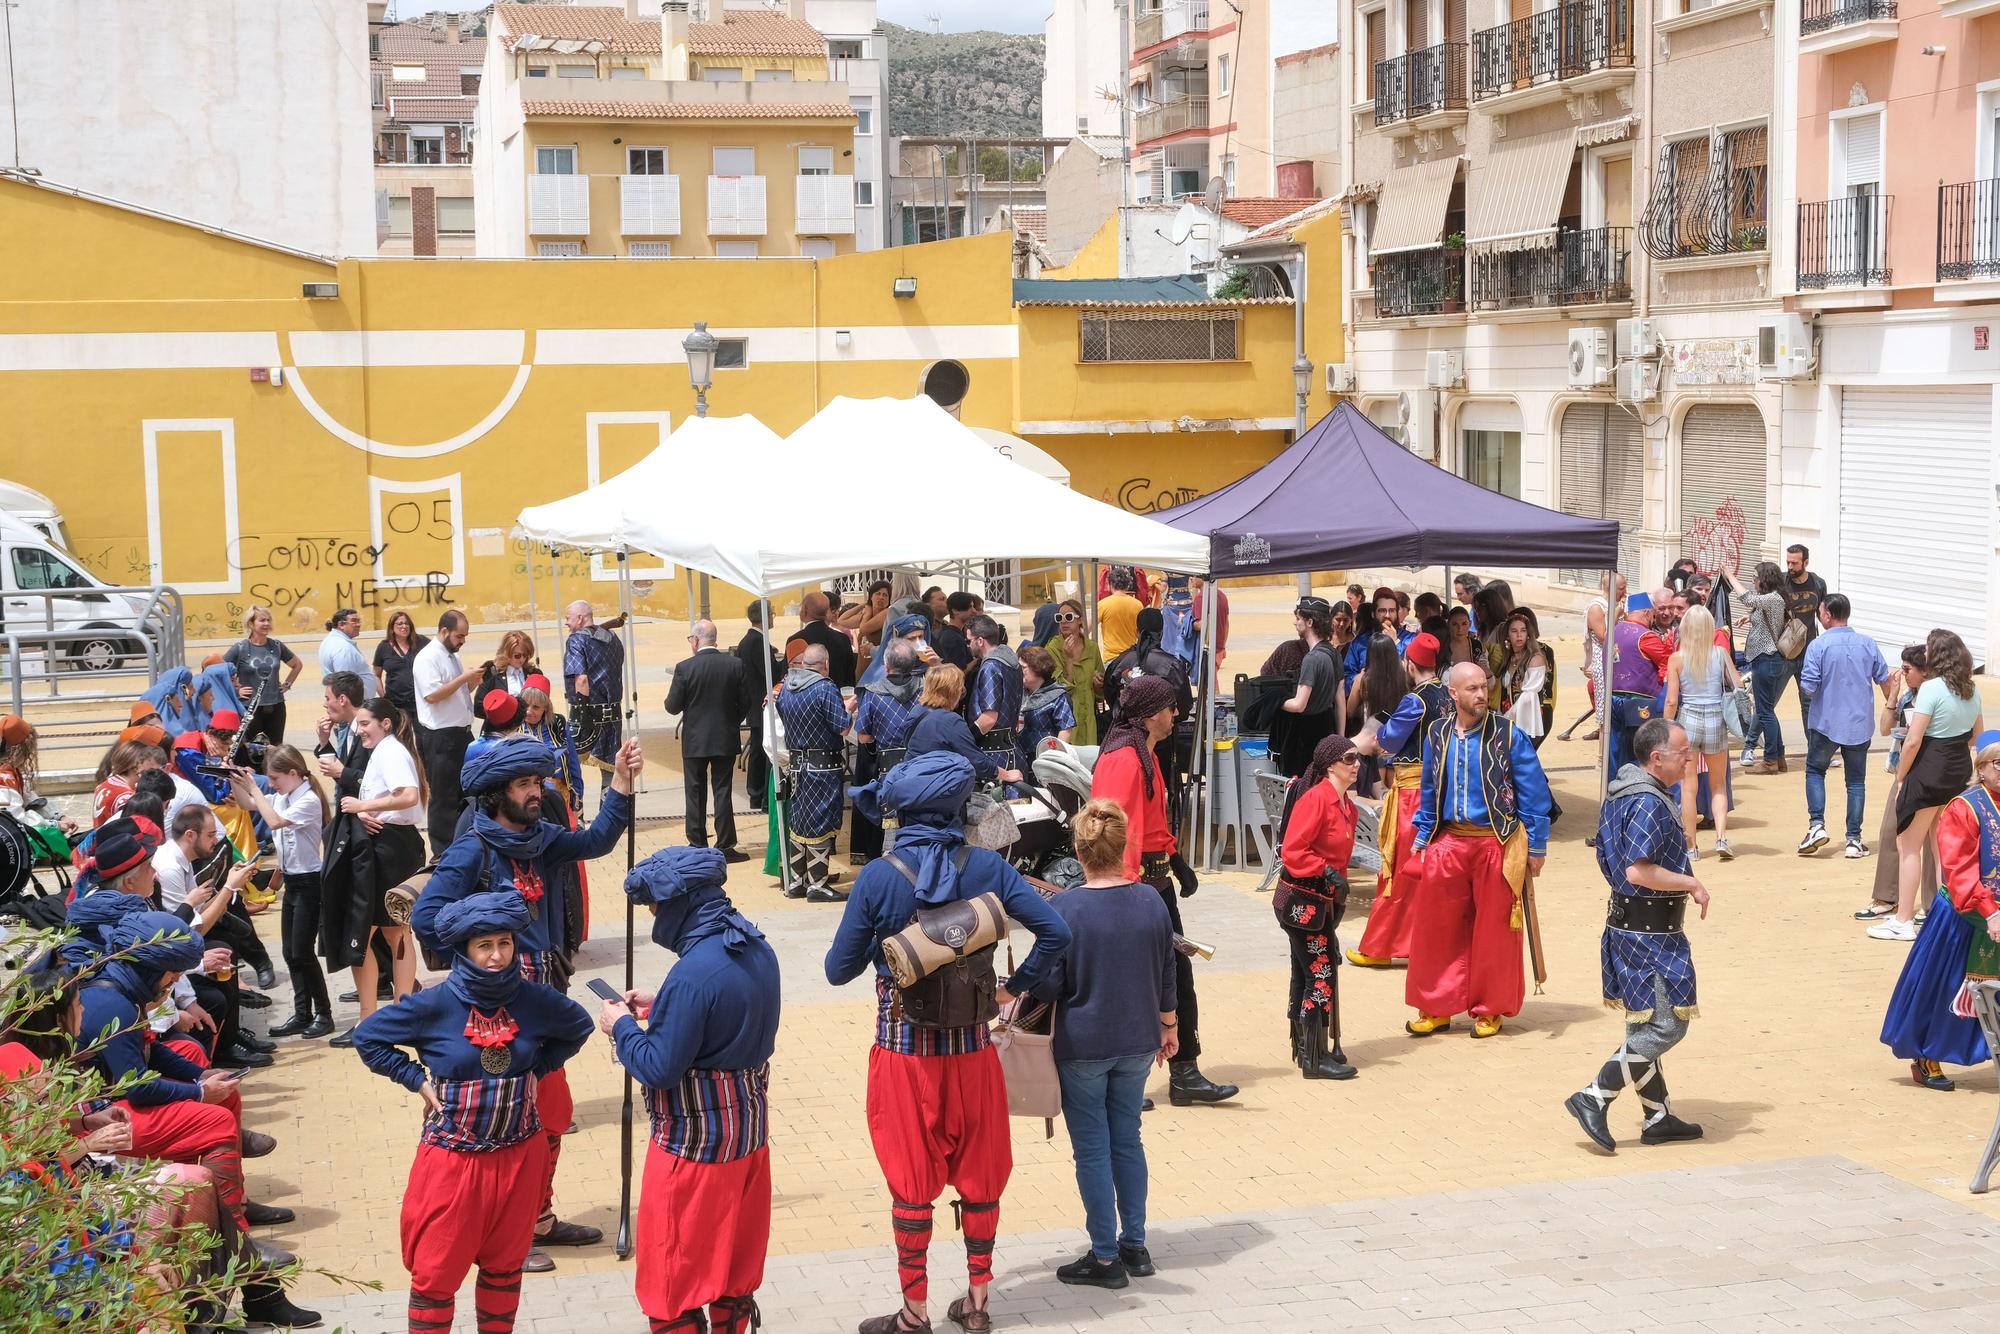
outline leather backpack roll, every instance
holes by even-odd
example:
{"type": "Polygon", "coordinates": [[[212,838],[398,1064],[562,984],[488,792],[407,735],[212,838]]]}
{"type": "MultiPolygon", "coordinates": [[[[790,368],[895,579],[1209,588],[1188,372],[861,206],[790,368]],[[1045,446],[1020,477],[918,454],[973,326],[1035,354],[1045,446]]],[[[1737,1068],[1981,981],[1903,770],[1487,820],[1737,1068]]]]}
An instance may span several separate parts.
{"type": "Polygon", "coordinates": [[[910,988],[939,969],[996,945],[1006,937],[1006,915],[998,895],[991,892],[919,911],[912,923],[883,942],[881,951],[895,985],[902,990],[910,988]]]}

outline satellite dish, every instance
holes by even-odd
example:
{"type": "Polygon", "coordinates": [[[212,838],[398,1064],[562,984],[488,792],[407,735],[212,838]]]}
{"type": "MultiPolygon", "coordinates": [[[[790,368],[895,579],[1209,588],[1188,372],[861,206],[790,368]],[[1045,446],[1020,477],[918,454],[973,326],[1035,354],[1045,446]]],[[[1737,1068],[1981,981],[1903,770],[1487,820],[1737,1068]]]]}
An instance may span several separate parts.
{"type": "Polygon", "coordinates": [[[1216,175],[1210,178],[1204,198],[1205,205],[1209,212],[1219,214],[1221,206],[1226,194],[1226,182],[1222,176],[1216,175]]]}

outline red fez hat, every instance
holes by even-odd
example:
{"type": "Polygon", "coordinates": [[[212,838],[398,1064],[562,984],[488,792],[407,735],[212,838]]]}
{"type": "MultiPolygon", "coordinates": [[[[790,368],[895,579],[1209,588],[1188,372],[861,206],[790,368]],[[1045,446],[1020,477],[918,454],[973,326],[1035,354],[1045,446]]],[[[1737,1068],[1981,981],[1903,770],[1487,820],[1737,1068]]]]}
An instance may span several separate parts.
{"type": "Polygon", "coordinates": [[[1413,665],[1435,669],[1441,646],[1437,638],[1430,633],[1420,633],[1411,640],[1405,650],[1405,657],[1413,665]]]}

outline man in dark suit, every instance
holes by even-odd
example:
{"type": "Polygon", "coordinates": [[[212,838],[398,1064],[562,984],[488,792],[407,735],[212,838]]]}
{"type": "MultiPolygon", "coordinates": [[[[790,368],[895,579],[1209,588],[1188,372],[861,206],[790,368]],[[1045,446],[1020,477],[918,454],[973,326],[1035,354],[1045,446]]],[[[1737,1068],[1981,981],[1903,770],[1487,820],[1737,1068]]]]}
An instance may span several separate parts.
{"type": "Polygon", "coordinates": [[[740,744],[740,728],[750,694],[742,661],[717,649],[715,623],[705,619],[696,622],[688,639],[695,653],[676,667],[666,703],[666,712],[680,715],[688,842],[695,847],[708,847],[707,808],[711,792],[714,800],[717,844],[728,862],[748,861],[748,855],[738,849],[730,785],[734,759],[740,744]]]}
{"type": "Polygon", "coordinates": [[[799,640],[827,648],[829,660],[829,680],[844,690],[850,690],[857,685],[857,659],[853,644],[846,633],[827,624],[832,605],[826,593],[815,590],[804,595],[800,605],[801,627],[788,638],[788,643],[799,640]]]}
{"type": "MultiPolygon", "coordinates": [[[[317,725],[317,742],[314,748],[322,775],[334,783],[329,799],[336,812],[342,798],[359,795],[361,782],[370,754],[353,727],[354,715],[366,700],[366,685],[356,673],[336,672],[323,677],[325,712],[317,725]]],[[[390,952],[380,933],[372,933],[370,946],[379,968],[378,998],[393,1000],[390,952]]],[[[341,1001],[353,1004],[357,992],[344,993],[341,1001]]]]}
{"type": "Polygon", "coordinates": [[[734,655],[743,664],[746,688],[745,720],[748,727],[748,750],[746,758],[746,789],[751,810],[760,813],[767,811],[770,773],[770,762],[763,743],[763,717],[767,686],[775,687],[783,678],[786,668],[783,660],[769,645],[764,601],[753,600],[746,611],[750,626],[734,650],[734,655]]]}

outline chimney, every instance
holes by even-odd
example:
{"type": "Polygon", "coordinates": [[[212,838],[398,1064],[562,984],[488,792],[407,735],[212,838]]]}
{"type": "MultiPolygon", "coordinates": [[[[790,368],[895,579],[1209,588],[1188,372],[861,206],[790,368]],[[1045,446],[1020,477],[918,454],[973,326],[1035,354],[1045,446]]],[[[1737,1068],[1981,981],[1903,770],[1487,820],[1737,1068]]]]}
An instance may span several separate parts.
{"type": "Polygon", "coordinates": [[[786,13],[791,18],[803,22],[807,20],[807,11],[806,0],[786,0],[786,13]]]}
{"type": "Polygon", "coordinates": [[[684,81],[690,78],[689,43],[690,10],[688,0],[665,0],[660,9],[660,21],[662,25],[662,49],[665,79],[669,81],[684,81]]]}
{"type": "Polygon", "coordinates": [[[444,40],[446,44],[455,45],[461,42],[461,15],[456,12],[448,12],[444,19],[444,40]]]}
{"type": "Polygon", "coordinates": [[[437,253],[437,233],[435,188],[427,186],[412,186],[411,191],[411,254],[416,257],[435,257],[437,253]]]}

